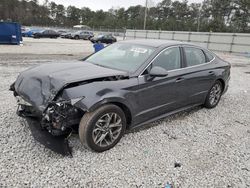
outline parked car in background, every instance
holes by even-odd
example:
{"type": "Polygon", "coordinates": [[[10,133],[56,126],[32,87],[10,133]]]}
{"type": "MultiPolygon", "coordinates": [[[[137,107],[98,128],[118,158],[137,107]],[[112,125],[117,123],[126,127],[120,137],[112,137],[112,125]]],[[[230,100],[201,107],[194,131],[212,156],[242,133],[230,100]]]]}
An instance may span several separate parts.
{"type": "Polygon", "coordinates": [[[83,39],[86,40],[90,40],[90,38],[94,37],[94,33],[89,31],[85,31],[83,35],[83,39]]]}
{"type": "Polygon", "coordinates": [[[94,37],[94,36],[93,32],[87,31],[78,31],[74,33],[71,33],[71,39],[78,39],[76,40],[81,39],[88,40],[93,37],[94,37]]]}
{"type": "Polygon", "coordinates": [[[53,30],[43,30],[35,33],[33,33],[33,37],[36,38],[57,38],[61,35],[60,34],[53,30]]]}
{"type": "Polygon", "coordinates": [[[57,30],[56,32],[60,34],[60,35],[68,32],[64,30],[57,30]]]}
{"type": "Polygon", "coordinates": [[[60,37],[63,38],[71,38],[71,34],[74,32],[71,31],[70,31],[60,34],[60,37]]]}
{"type": "Polygon", "coordinates": [[[21,32],[23,32],[27,30],[26,27],[22,26],[21,28],[21,32]]]}
{"type": "MultiPolygon", "coordinates": [[[[230,64],[208,50],[193,44],[175,41],[159,40],[134,40],[132,41],[123,41],[110,45],[102,50],[86,58],[85,62],[44,64],[29,69],[21,73],[11,87],[18,102],[18,115],[26,117],[37,117],[41,127],[53,135],[70,134],[72,130],[78,131],[81,142],[90,149],[99,152],[107,150],[117,144],[127,129],[131,129],[181,111],[201,105],[207,108],[213,108],[217,106],[223,94],[227,91],[230,78],[230,64]]],[[[38,125],[37,129],[42,130],[38,125]]],[[[38,130],[35,134],[39,134],[38,130]]]]}
{"type": "Polygon", "coordinates": [[[74,25],[73,28],[83,30],[91,30],[91,27],[90,27],[86,25],[74,25]]]}
{"type": "Polygon", "coordinates": [[[37,32],[41,31],[41,29],[27,29],[23,31],[22,32],[22,36],[25,37],[33,37],[33,34],[37,32]]]}
{"type": "Polygon", "coordinates": [[[89,40],[93,43],[95,43],[99,42],[107,44],[111,44],[118,41],[117,40],[117,39],[110,34],[106,34],[108,35],[100,35],[96,37],[93,37],[89,40]]]}

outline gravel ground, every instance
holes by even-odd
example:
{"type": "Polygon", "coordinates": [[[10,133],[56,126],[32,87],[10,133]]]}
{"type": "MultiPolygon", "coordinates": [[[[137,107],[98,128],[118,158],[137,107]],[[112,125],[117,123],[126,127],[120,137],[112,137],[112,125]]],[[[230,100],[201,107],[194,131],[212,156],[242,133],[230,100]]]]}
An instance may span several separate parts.
{"type": "Polygon", "coordinates": [[[19,72],[37,63],[52,62],[56,60],[77,59],[82,56],[77,52],[68,57],[63,51],[54,55],[37,55],[25,53],[21,54],[15,54],[11,51],[12,55],[5,52],[0,53],[0,124],[0,186],[15,187],[134,187],[164,187],[168,182],[178,187],[250,187],[250,75],[244,72],[250,72],[250,58],[226,54],[218,54],[232,63],[232,69],[230,87],[227,93],[223,96],[219,105],[214,109],[210,110],[200,107],[171,116],[163,120],[158,121],[125,135],[121,141],[112,149],[103,153],[94,153],[82,147],[77,135],[70,137],[70,144],[73,148],[73,158],[63,157],[45,148],[34,140],[28,127],[24,120],[16,115],[15,111],[17,106],[11,92],[8,91],[9,86],[15,79],[19,72]]]}

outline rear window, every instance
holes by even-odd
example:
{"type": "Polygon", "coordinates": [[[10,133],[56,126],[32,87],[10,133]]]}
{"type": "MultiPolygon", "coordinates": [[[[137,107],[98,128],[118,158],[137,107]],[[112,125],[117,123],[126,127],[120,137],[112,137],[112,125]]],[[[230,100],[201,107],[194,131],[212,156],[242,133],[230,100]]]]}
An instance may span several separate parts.
{"type": "Polygon", "coordinates": [[[184,47],[185,54],[186,58],[186,62],[188,67],[202,64],[206,63],[206,59],[205,55],[201,49],[192,47],[184,47]]]}

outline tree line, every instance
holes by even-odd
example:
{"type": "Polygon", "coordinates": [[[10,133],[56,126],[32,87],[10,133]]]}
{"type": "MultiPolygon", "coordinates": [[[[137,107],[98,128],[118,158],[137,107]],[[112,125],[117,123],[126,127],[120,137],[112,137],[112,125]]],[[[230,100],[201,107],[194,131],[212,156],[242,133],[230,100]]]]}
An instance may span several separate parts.
{"type": "MultiPolygon", "coordinates": [[[[152,7],[148,8],[148,12],[146,29],[155,30],[197,31],[228,32],[250,32],[250,0],[205,0],[201,3],[193,3],[189,4],[187,0],[179,1],[164,0],[152,7]]],[[[66,7],[61,4],[57,4],[53,1],[45,0],[42,5],[38,3],[38,0],[0,0],[0,20],[7,21],[15,21],[27,26],[48,26],[71,27],[80,24],[87,25],[93,28],[116,28],[143,29],[145,6],[138,5],[127,8],[112,8],[107,11],[99,10],[93,11],[87,7],[78,8],[74,6],[70,6],[66,7]]]]}

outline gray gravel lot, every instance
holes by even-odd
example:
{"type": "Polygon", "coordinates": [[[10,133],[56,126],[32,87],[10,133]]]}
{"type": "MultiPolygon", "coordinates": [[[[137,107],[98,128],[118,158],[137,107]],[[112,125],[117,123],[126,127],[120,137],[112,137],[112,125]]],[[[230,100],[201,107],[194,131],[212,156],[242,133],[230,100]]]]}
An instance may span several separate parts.
{"type": "MultiPolygon", "coordinates": [[[[41,53],[35,49],[37,53],[30,52],[32,45],[32,39],[25,44],[31,48],[22,49],[22,53],[15,53],[16,46],[0,46],[0,153],[0,186],[15,187],[142,187],[164,187],[168,182],[178,187],[250,187],[250,74],[245,73],[250,71],[250,58],[226,54],[218,54],[223,58],[232,63],[231,81],[229,90],[222,98],[220,104],[214,109],[210,110],[200,107],[171,116],[163,120],[155,122],[140,129],[126,134],[120,142],[112,149],[103,153],[94,153],[82,147],[77,135],[70,137],[70,144],[73,148],[73,158],[63,157],[45,148],[34,140],[27,125],[23,119],[18,117],[15,113],[17,105],[12,93],[8,91],[9,86],[15,79],[19,72],[35,64],[60,60],[78,59],[82,57],[81,51],[87,54],[91,52],[91,45],[85,41],[73,41],[60,47],[60,49],[52,53],[52,49],[56,44],[47,45],[47,53],[44,48],[41,53]],[[85,51],[79,48],[78,43],[87,46],[85,51]],[[75,48],[74,52],[69,52],[67,48],[75,48]],[[174,163],[180,163],[180,167],[175,167],[174,163]]],[[[41,44],[45,39],[40,39],[41,44]]]]}

